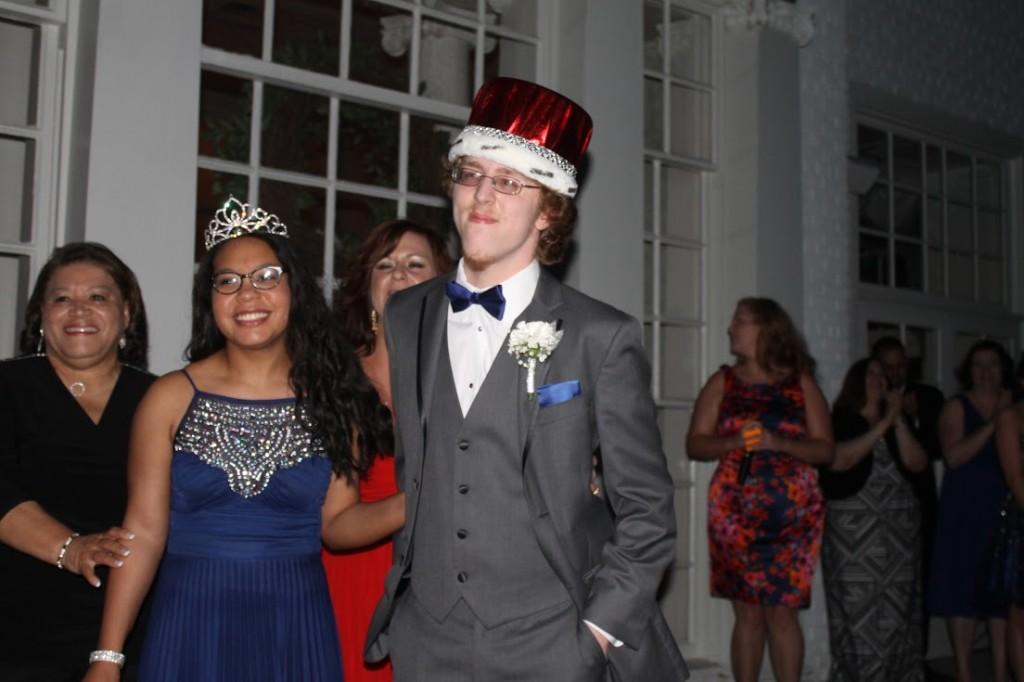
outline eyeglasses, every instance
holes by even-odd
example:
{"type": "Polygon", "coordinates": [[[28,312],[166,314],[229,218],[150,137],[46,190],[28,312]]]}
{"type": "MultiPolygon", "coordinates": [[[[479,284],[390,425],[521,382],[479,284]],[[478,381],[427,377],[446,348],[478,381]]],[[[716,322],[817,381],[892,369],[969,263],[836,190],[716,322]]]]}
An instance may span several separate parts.
{"type": "Polygon", "coordinates": [[[451,180],[457,184],[469,187],[478,187],[484,178],[489,178],[495,191],[508,195],[517,195],[525,188],[541,188],[541,185],[529,185],[511,176],[501,175],[489,176],[471,168],[457,167],[452,169],[451,180]]]}
{"type": "Polygon", "coordinates": [[[248,279],[253,287],[260,290],[269,290],[277,287],[286,271],[281,266],[264,266],[245,274],[238,273],[231,271],[225,271],[215,274],[212,279],[213,288],[220,294],[229,295],[236,293],[242,288],[243,280],[248,279]]]}

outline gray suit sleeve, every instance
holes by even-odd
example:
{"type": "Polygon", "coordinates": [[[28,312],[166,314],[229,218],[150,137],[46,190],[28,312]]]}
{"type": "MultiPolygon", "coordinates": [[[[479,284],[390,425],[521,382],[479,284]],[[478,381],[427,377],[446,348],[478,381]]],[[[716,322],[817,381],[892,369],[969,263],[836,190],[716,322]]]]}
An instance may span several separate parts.
{"type": "Polygon", "coordinates": [[[634,649],[641,638],[656,605],[656,591],[665,570],[672,560],[675,534],[672,482],[667,469],[650,388],[650,368],[641,341],[641,328],[636,320],[630,319],[615,332],[595,385],[594,406],[605,490],[615,515],[615,530],[603,548],[601,561],[590,584],[584,619],[593,622],[634,649]]]}

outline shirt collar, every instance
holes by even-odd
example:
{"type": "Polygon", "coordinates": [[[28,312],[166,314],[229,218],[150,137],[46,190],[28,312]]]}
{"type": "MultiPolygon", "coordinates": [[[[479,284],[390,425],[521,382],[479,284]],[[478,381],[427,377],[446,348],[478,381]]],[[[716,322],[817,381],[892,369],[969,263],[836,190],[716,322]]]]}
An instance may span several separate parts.
{"type": "MultiPolygon", "coordinates": [[[[540,276],[540,267],[538,262],[535,258],[524,268],[514,275],[500,283],[506,302],[505,313],[502,321],[510,324],[520,316],[533,299],[540,276]]],[[[463,259],[459,259],[455,281],[472,291],[478,292],[483,290],[469,283],[465,275],[463,259]]]]}

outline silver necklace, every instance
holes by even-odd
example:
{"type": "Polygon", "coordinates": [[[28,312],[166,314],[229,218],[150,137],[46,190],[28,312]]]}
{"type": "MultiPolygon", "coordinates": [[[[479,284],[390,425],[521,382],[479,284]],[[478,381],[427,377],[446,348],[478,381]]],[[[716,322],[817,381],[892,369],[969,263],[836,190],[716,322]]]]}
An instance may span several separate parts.
{"type": "Polygon", "coordinates": [[[75,381],[68,386],[69,392],[75,397],[80,397],[85,394],[87,388],[85,382],[81,381],[75,381]]]}

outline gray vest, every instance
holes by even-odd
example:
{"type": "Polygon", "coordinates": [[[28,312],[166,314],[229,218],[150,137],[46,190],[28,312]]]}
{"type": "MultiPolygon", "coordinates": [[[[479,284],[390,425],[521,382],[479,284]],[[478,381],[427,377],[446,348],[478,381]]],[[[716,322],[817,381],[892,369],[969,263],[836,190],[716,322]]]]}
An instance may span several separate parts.
{"type": "Polygon", "coordinates": [[[491,627],[567,600],[569,595],[538,548],[524,496],[518,419],[519,373],[513,358],[501,348],[467,416],[463,419],[454,383],[446,338],[441,349],[428,424],[420,501],[413,540],[412,587],[418,601],[438,620],[442,620],[461,597],[485,626],[491,627]]]}

